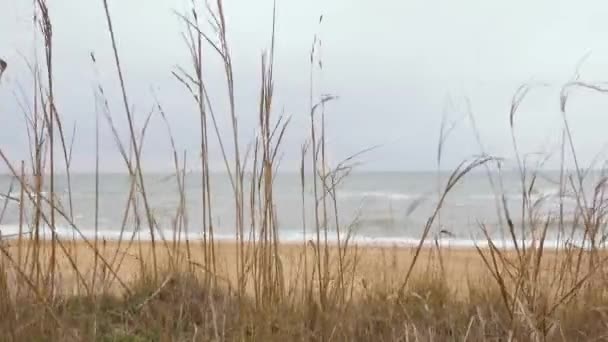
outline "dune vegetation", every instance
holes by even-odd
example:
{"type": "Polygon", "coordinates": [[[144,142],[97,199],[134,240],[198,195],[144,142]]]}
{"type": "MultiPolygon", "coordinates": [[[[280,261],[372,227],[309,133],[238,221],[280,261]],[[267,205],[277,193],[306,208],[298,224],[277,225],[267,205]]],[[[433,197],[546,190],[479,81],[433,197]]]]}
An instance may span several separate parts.
{"type": "MultiPolygon", "coordinates": [[[[102,0],[114,59],[114,73],[122,98],[107,98],[100,83],[95,94],[107,108],[101,119],[113,128],[116,144],[124,161],[124,172],[130,176],[130,195],[124,206],[124,222],[131,218],[152,237],[144,242],[127,233],[119,240],[92,239],[81,231],[72,214],[70,178],[72,145],[54,95],[53,23],[45,0],[36,0],[37,23],[43,42],[44,59],[35,63],[31,103],[25,117],[31,155],[14,161],[0,145],[0,157],[14,179],[14,188],[1,198],[0,225],[6,205],[18,203],[20,215],[20,234],[0,238],[0,340],[17,341],[417,341],[587,341],[608,339],[608,270],[605,266],[605,176],[590,187],[584,180],[588,170],[577,163],[573,169],[560,168],[560,194],[574,194],[578,208],[572,217],[561,211],[551,216],[537,216],[538,200],[532,198],[538,172],[516,153],[515,158],[521,178],[521,218],[512,219],[505,202],[498,196],[503,227],[513,248],[502,249],[481,222],[476,228],[485,233],[487,244],[474,248],[446,248],[433,242],[432,233],[448,193],[471,171],[496,172],[502,160],[483,154],[463,162],[448,175],[418,244],[410,247],[364,246],[354,243],[349,223],[338,221],[338,187],[354,168],[358,154],[332,165],[326,159],[325,103],[335,100],[332,96],[313,97],[313,73],[320,72],[316,36],[310,54],[310,101],[307,140],[302,142],[300,180],[302,192],[311,187],[314,197],[314,220],[301,223],[316,238],[298,243],[282,243],[279,238],[273,179],[280,170],[278,156],[290,120],[273,108],[274,28],[260,66],[258,116],[257,138],[249,149],[240,141],[231,52],[222,0],[213,1],[204,11],[214,29],[208,32],[201,25],[203,15],[195,5],[189,13],[178,14],[184,23],[184,35],[191,62],[172,73],[192,98],[192,110],[198,113],[199,151],[193,151],[200,169],[202,205],[194,215],[200,215],[204,225],[187,229],[200,231],[202,239],[184,239],[181,234],[187,225],[185,207],[185,155],[173,144],[175,195],[181,203],[173,214],[174,227],[159,227],[149,200],[142,164],[146,125],[137,127],[125,84],[128,71],[123,69],[109,0],[102,0]],[[208,147],[211,139],[221,146],[225,172],[229,175],[234,207],[235,241],[220,241],[214,237],[212,182],[208,147]],[[226,111],[214,109],[206,90],[216,86],[205,81],[203,53],[218,55],[224,63],[226,111]],[[564,237],[581,235],[583,240],[549,249],[543,244],[550,229],[558,229],[564,237]],[[61,203],[56,194],[55,175],[67,174],[69,203],[61,203]],[[52,231],[58,221],[68,222],[75,239],[60,238],[52,231]],[[124,116],[128,124],[128,137],[118,135],[112,116],[124,116]],[[216,118],[226,116],[232,130],[220,132],[216,118]],[[171,240],[159,235],[158,229],[170,229],[176,233],[171,240]],[[122,112],[109,112],[108,102],[122,103],[122,112]]],[[[576,154],[566,118],[568,91],[578,87],[603,92],[602,87],[577,81],[564,85],[561,101],[563,124],[562,159],[576,154]]],[[[531,86],[524,85],[515,93],[510,111],[511,130],[519,107],[531,86]]],[[[169,138],[173,142],[171,123],[158,102],[154,106],[165,122],[169,138]]],[[[96,149],[96,178],[100,177],[99,153],[96,149]]],[[[121,228],[128,233],[133,228],[125,224],[121,228]]]]}

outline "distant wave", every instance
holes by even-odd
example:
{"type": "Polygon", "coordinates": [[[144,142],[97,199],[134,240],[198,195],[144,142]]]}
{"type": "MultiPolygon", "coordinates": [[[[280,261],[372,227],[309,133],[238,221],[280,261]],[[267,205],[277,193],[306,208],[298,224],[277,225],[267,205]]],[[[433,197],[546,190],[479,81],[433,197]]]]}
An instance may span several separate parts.
{"type": "MultiPolygon", "coordinates": [[[[529,195],[529,199],[534,202],[539,200],[548,201],[555,201],[559,200],[560,196],[560,192],[558,188],[547,188],[545,189],[541,189],[534,191],[529,195]]],[[[479,193],[477,194],[472,194],[466,197],[471,199],[478,200],[482,200],[501,199],[502,194],[498,193],[479,193]]],[[[522,196],[521,193],[508,193],[504,196],[509,200],[521,200],[522,196]]],[[[576,199],[569,193],[564,193],[562,197],[565,202],[571,202],[576,199]]]]}
{"type": "MultiPolygon", "coordinates": [[[[381,199],[399,201],[413,200],[427,197],[430,193],[409,193],[401,192],[379,191],[346,191],[338,192],[338,199],[381,199]]],[[[553,202],[559,200],[560,194],[558,188],[548,188],[544,189],[540,189],[530,194],[530,200],[534,202],[540,200],[553,202]]],[[[502,194],[489,192],[489,193],[458,194],[458,197],[462,198],[466,198],[474,200],[488,200],[501,199],[502,194]]],[[[506,200],[521,200],[521,193],[514,192],[505,194],[506,200]]],[[[563,197],[564,202],[571,202],[576,199],[571,194],[565,193],[563,197]]]]}
{"type": "Polygon", "coordinates": [[[406,200],[418,198],[423,196],[423,194],[412,194],[397,192],[371,191],[342,191],[338,193],[338,197],[343,199],[346,198],[359,199],[374,198],[378,199],[399,200],[406,200]]]}

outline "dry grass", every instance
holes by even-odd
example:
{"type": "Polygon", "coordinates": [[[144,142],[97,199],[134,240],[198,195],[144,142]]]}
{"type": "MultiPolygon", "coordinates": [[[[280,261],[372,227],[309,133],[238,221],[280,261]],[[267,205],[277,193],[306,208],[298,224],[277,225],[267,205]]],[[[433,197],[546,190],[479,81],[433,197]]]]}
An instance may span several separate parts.
{"type": "MultiPolygon", "coordinates": [[[[194,1],[192,11],[179,17],[183,20],[186,45],[192,65],[177,68],[173,74],[191,96],[200,129],[200,158],[202,204],[200,209],[202,241],[183,240],[188,227],[185,194],[186,153],[178,152],[168,118],[157,99],[153,111],[161,115],[170,138],[179,205],[174,214],[174,227],[159,227],[147,197],[141,150],[152,111],[142,128],[134,124],[127,92],[128,71],[122,71],[109,2],[102,0],[125,117],[129,125],[127,141],[119,135],[102,84],[95,90],[102,114],[113,133],[131,182],[118,241],[87,239],[73,220],[70,176],[71,152],[54,96],[52,21],[45,0],[36,0],[36,19],[44,44],[44,63],[33,63],[32,103],[24,114],[31,155],[15,162],[0,148],[0,157],[12,174],[20,198],[5,196],[2,201],[19,201],[20,235],[0,241],[0,339],[10,341],[66,340],[91,341],[205,341],[209,340],[314,341],[445,341],[544,341],[599,340],[608,338],[606,278],[604,175],[590,189],[584,181],[587,173],[578,163],[565,112],[569,91],[581,87],[605,93],[603,87],[582,82],[577,77],[565,86],[561,98],[564,127],[561,155],[560,185],[562,204],[556,217],[539,219],[537,202],[532,200],[538,168],[531,168],[519,155],[514,133],[513,142],[521,183],[521,218],[512,218],[498,178],[492,181],[498,194],[497,210],[514,250],[498,249],[484,224],[478,228],[487,235],[488,248],[454,249],[423,245],[436,227],[447,194],[472,170],[484,167],[489,178],[501,171],[501,161],[485,154],[459,165],[444,183],[417,247],[407,248],[359,246],[353,244],[351,226],[339,220],[338,186],[356,164],[357,154],[331,166],[326,157],[325,106],[337,97],[328,94],[317,98],[314,80],[322,65],[317,52],[321,38],[315,35],[310,54],[310,134],[302,146],[301,165],[302,213],[306,212],[303,190],[312,187],[314,196],[314,221],[303,219],[302,227],[316,237],[298,244],[283,244],[279,242],[273,180],[279,168],[281,142],[288,131],[290,118],[273,114],[274,20],[269,50],[262,57],[260,76],[257,139],[245,149],[239,138],[239,119],[227,25],[221,0],[208,5],[203,16],[194,1]],[[230,179],[234,208],[236,242],[219,242],[214,238],[213,206],[208,147],[212,138],[220,146],[225,170],[230,179]],[[222,59],[225,76],[227,112],[216,112],[208,95],[204,70],[206,53],[215,53],[222,59]],[[544,245],[548,231],[555,226],[563,236],[582,231],[585,249],[569,245],[556,250],[547,250],[544,245]],[[42,238],[44,226],[54,229],[58,220],[67,221],[77,239],[42,238]],[[54,180],[57,172],[68,173],[69,203],[61,203],[56,195],[54,180]],[[564,193],[573,193],[578,205],[573,218],[563,212],[564,193]],[[147,242],[135,240],[130,228],[146,229],[153,238],[147,242]],[[231,124],[229,132],[219,132],[218,115],[225,115],[231,124]],[[156,233],[159,228],[174,230],[172,240],[164,240],[156,233]],[[564,168],[566,156],[574,157],[576,169],[569,172],[564,168]],[[201,17],[209,18],[210,31],[203,30],[201,17]],[[337,241],[329,242],[328,230],[337,231],[337,241]]],[[[513,132],[518,110],[531,86],[524,86],[514,95],[509,118],[513,132]]],[[[450,130],[442,124],[437,159],[441,167],[441,151],[450,130]]],[[[99,151],[96,147],[96,201],[99,200],[99,151]]],[[[100,213],[95,211],[96,230],[100,213]]]]}
{"type": "MultiPolygon", "coordinates": [[[[295,244],[279,246],[279,258],[282,264],[286,291],[284,297],[270,308],[257,306],[254,299],[255,285],[250,285],[242,298],[236,287],[239,278],[234,269],[237,247],[232,243],[216,244],[217,274],[211,275],[202,263],[204,253],[202,241],[191,241],[189,258],[184,243],[177,247],[182,256],[178,257],[168,251],[157,252],[159,281],[155,281],[150,256],[153,250],[152,243],[142,242],[119,248],[117,242],[102,243],[101,254],[106,258],[117,252],[127,255],[121,267],[116,269],[117,276],[130,285],[128,291],[121,288],[103,268],[98,275],[99,289],[89,296],[73,277],[70,264],[65,257],[57,260],[57,288],[63,289],[47,305],[57,320],[48,316],[43,304],[33,298],[24,281],[11,272],[3,273],[13,280],[5,282],[9,295],[4,304],[11,308],[16,320],[3,322],[2,331],[13,331],[17,340],[29,340],[46,333],[58,340],[68,339],[70,331],[82,340],[207,340],[211,339],[230,340],[329,340],[404,340],[410,339],[469,340],[503,339],[511,334],[518,340],[536,339],[540,312],[533,311],[523,303],[512,311],[504,305],[500,288],[475,250],[466,249],[446,249],[442,251],[444,272],[440,267],[436,252],[429,248],[422,249],[410,282],[404,292],[398,292],[404,273],[413,260],[415,249],[390,247],[361,247],[358,252],[359,263],[356,270],[345,275],[352,292],[345,303],[335,300],[322,309],[320,300],[305,295],[309,290],[303,282],[305,272],[312,279],[313,267],[306,272],[302,269],[304,246],[295,244]],[[27,330],[19,325],[27,323],[17,317],[30,317],[27,330]],[[214,282],[205,281],[213,276],[214,282]]],[[[604,331],[604,316],[608,302],[604,288],[590,286],[596,282],[589,278],[588,285],[577,290],[577,297],[561,305],[550,317],[552,323],[545,333],[546,338],[569,340],[587,339],[604,331]]],[[[539,282],[544,294],[545,306],[552,305],[549,293],[557,291],[560,284],[552,282],[553,266],[564,262],[565,254],[548,251],[540,270],[544,275],[539,282]]],[[[87,280],[93,276],[91,266],[96,254],[84,243],[77,243],[78,266],[87,280]]],[[[330,267],[330,289],[337,280],[338,265],[336,261],[330,267]]],[[[41,246],[40,256],[46,257],[51,254],[50,241],[41,246]]],[[[328,249],[330,260],[337,260],[337,247],[328,249]]],[[[17,246],[5,246],[5,250],[14,256],[18,251],[17,246]]],[[[518,257],[514,251],[504,255],[514,263],[518,257]]],[[[347,266],[354,260],[344,259],[347,266]]],[[[505,284],[510,289],[516,284],[505,284]]],[[[334,291],[341,289],[334,285],[334,291]]]]}
{"type": "MultiPolygon", "coordinates": [[[[185,244],[178,246],[183,255],[177,262],[167,251],[158,253],[159,280],[155,282],[150,255],[152,251],[151,243],[139,243],[119,249],[128,255],[117,273],[129,286],[128,292],[118,286],[104,270],[99,273],[97,283],[101,287],[90,296],[73,280],[70,263],[59,258],[56,287],[63,290],[54,296],[51,303],[43,304],[32,295],[24,281],[10,272],[3,273],[13,281],[4,282],[10,294],[3,302],[14,319],[0,323],[2,331],[11,332],[16,340],[31,340],[41,336],[50,336],[57,340],[69,339],[71,334],[80,340],[297,340],[406,340],[411,339],[434,340],[503,340],[510,335],[517,340],[538,339],[540,312],[523,303],[511,312],[504,304],[500,289],[476,251],[468,249],[446,249],[442,251],[445,271],[441,271],[435,250],[424,248],[419,255],[419,261],[405,291],[398,292],[404,272],[411,263],[415,252],[413,248],[363,247],[358,251],[360,260],[356,271],[346,276],[352,291],[345,303],[335,300],[322,309],[320,300],[305,295],[303,263],[304,247],[300,245],[280,245],[279,252],[285,276],[285,296],[271,307],[259,307],[254,300],[255,286],[248,287],[243,298],[236,287],[239,277],[234,268],[237,247],[231,243],[217,243],[218,274],[211,275],[201,264],[204,254],[201,241],[191,242],[191,258],[185,257],[185,244]],[[206,281],[213,276],[214,282],[206,281]]],[[[589,280],[588,285],[577,290],[577,295],[549,316],[550,322],[543,338],[563,340],[585,340],[604,332],[607,297],[603,287],[591,287],[596,281],[589,280]]],[[[543,297],[547,306],[552,304],[548,294],[558,290],[550,275],[556,273],[552,266],[564,262],[564,254],[549,251],[541,268],[546,275],[539,283],[547,295],[543,297]]],[[[79,267],[87,280],[92,276],[90,266],[95,256],[88,246],[78,243],[79,267]]],[[[107,242],[101,247],[103,256],[111,256],[117,249],[117,242],[107,242]]],[[[331,266],[329,286],[337,281],[338,264],[336,264],[331,266]]],[[[40,255],[47,256],[51,253],[49,243],[43,244],[40,255]]],[[[329,248],[330,260],[336,260],[337,247],[329,248]]],[[[518,258],[514,251],[504,256],[514,261],[518,258]]],[[[4,247],[13,255],[18,252],[15,247],[4,247]]],[[[311,268],[306,272],[310,278],[315,269],[311,268]]],[[[516,284],[506,284],[512,289],[516,284]]]]}

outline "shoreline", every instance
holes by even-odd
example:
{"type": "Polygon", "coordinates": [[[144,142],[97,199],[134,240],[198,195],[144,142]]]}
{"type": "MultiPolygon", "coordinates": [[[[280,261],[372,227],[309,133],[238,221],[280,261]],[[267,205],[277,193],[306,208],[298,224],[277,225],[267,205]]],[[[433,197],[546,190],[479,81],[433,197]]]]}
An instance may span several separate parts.
{"type": "MultiPolygon", "coordinates": [[[[97,236],[98,241],[118,242],[119,240],[126,241],[148,242],[152,240],[148,231],[141,231],[135,234],[131,231],[124,231],[121,238],[121,231],[102,230],[96,235],[94,231],[79,231],[61,228],[56,230],[56,235],[60,240],[69,241],[73,240],[80,241],[94,241],[97,236]]],[[[362,247],[397,248],[416,248],[420,243],[420,238],[404,236],[400,237],[372,237],[353,234],[348,241],[350,245],[356,245],[362,247]]],[[[435,247],[464,249],[489,248],[490,244],[487,239],[470,239],[444,236],[436,239],[430,233],[421,247],[428,248],[435,247]]],[[[584,246],[582,239],[572,239],[568,237],[560,239],[544,239],[543,248],[549,250],[558,250],[568,247],[579,249],[590,249],[589,241],[584,241],[584,246]]],[[[160,231],[156,230],[155,241],[165,241],[169,243],[190,241],[191,242],[204,241],[201,233],[177,234],[171,230],[160,231]]],[[[306,237],[301,232],[285,231],[279,231],[279,243],[293,245],[316,243],[316,233],[308,233],[306,237]]],[[[0,227],[0,241],[11,241],[19,239],[19,231],[17,227],[0,227]]],[[[515,250],[516,246],[512,240],[491,239],[491,243],[497,248],[503,250],[515,250]]],[[[237,240],[235,234],[216,234],[214,236],[214,241],[220,243],[236,243],[237,240]]],[[[518,239],[517,248],[531,248],[540,244],[540,240],[525,239],[524,241],[518,239]]],[[[49,228],[43,228],[39,235],[41,240],[50,241],[52,236],[49,228]]],[[[332,231],[327,241],[328,245],[334,247],[338,246],[338,240],[334,231],[332,231]]],[[[24,240],[30,240],[32,231],[26,231],[21,235],[24,240]]],[[[244,243],[253,243],[249,233],[244,243]]],[[[597,248],[603,250],[608,248],[606,244],[597,246],[597,248]]],[[[340,240],[342,245],[346,241],[344,232],[340,240]]],[[[320,241],[324,243],[324,237],[320,241]]]]}

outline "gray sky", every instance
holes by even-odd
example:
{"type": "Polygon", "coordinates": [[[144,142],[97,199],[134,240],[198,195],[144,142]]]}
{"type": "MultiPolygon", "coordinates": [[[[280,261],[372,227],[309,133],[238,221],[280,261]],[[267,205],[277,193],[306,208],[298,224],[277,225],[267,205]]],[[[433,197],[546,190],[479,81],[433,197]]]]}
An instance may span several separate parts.
{"type": "MultiPolygon", "coordinates": [[[[504,157],[513,156],[508,121],[511,97],[522,83],[532,81],[546,82],[550,86],[532,91],[523,104],[517,120],[517,136],[522,152],[550,152],[560,135],[559,88],[572,77],[579,61],[589,53],[579,72],[583,81],[608,81],[608,5],[603,1],[515,0],[502,2],[478,0],[293,1],[277,0],[278,12],[275,81],[275,114],[286,113],[294,116],[283,148],[285,169],[296,168],[300,145],[308,131],[309,50],[314,33],[321,33],[323,70],[315,79],[321,92],[339,95],[341,99],[327,107],[330,155],[334,161],[376,144],[382,147],[364,156],[365,168],[379,170],[426,170],[435,168],[435,156],[442,113],[454,121],[464,114],[464,98],[469,98],[487,152],[504,157]],[[324,14],[323,24],[318,25],[319,14],[324,14]]],[[[179,35],[184,26],[172,12],[185,10],[189,1],[110,0],[129,96],[140,126],[153,104],[152,88],[168,114],[180,150],[189,150],[189,164],[197,165],[198,121],[193,101],[169,73],[179,64],[188,67],[187,50],[179,35]]],[[[101,0],[50,0],[50,10],[54,25],[57,106],[69,131],[76,121],[74,170],[90,170],[93,166],[95,105],[92,88],[101,81],[110,99],[113,117],[127,133],[101,0]],[[97,73],[88,56],[92,50],[98,58],[97,73]]],[[[26,135],[17,99],[24,98],[17,89],[20,83],[26,97],[31,97],[31,78],[22,56],[33,59],[32,1],[0,0],[0,54],[10,65],[0,86],[0,146],[12,159],[24,158],[26,135]]],[[[271,25],[272,1],[226,0],[225,8],[236,73],[237,110],[240,120],[243,145],[250,141],[255,127],[261,51],[268,46],[271,25]]],[[[568,108],[575,143],[582,161],[588,161],[603,148],[608,124],[608,97],[577,90],[568,108]]],[[[147,167],[158,170],[171,168],[169,141],[159,116],[153,118],[143,152],[147,167]]],[[[451,133],[446,149],[445,164],[446,168],[479,151],[470,125],[463,122],[451,133]]],[[[222,67],[209,51],[206,69],[208,85],[225,133],[228,127],[222,67]]],[[[101,140],[102,164],[105,170],[119,170],[123,165],[104,121],[101,140]]],[[[216,145],[211,154],[217,169],[222,168],[216,145]]]]}

